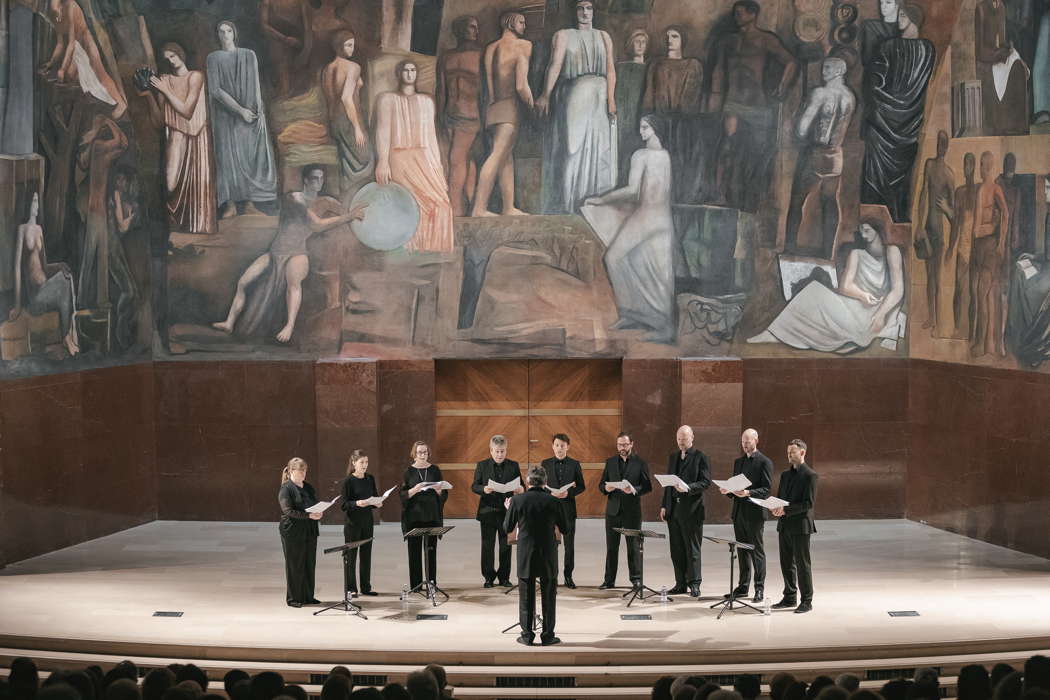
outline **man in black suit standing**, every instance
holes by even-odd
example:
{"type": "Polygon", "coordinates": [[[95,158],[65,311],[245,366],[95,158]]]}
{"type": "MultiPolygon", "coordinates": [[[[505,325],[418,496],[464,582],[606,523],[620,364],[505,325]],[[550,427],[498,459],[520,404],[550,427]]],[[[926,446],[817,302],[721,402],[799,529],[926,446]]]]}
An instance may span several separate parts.
{"type": "Polygon", "coordinates": [[[683,425],[677,431],[676,438],[678,449],[669,456],[667,469],[669,474],[676,475],[685,483],[686,487],[664,487],[660,518],[668,524],[670,550],[675,576],[675,586],[667,593],[680,594],[687,592],[693,597],[700,596],[701,572],[701,550],[703,527],[705,517],[704,492],[711,482],[709,462],[705,454],[693,446],[694,434],[691,426],[683,425]]]}
{"type": "Polygon", "coordinates": [[[503,524],[504,531],[509,532],[518,527],[517,569],[519,580],[519,622],[522,632],[517,641],[522,644],[532,645],[534,640],[533,622],[535,614],[535,580],[540,579],[542,616],[541,644],[545,646],[558,644],[561,640],[555,636],[557,573],[558,563],[555,525],[563,534],[567,526],[565,514],[557,499],[546,490],[546,473],[543,467],[531,467],[528,473],[528,491],[512,497],[503,524]]]}
{"type": "MultiPolygon", "coordinates": [[[[484,579],[484,588],[492,588],[497,577],[501,586],[510,587],[511,548],[507,541],[507,532],[503,527],[506,510],[504,503],[506,495],[495,492],[487,485],[490,479],[499,484],[507,483],[517,477],[522,478],[518,462],[507,459],[507,439],[502,435],[494,435],[490,440],[490,458],[477,463],[471,490],[480,496],[476,518],[481,523],[481,569],[484,579]],[[493,551],[498,537],[499,569],[495,568],[493,551]]],[[[520,487],[513,492],[520,495],[525,489],[520,487]]]]}
{"type": "Polygon", "coordinates": [[[566,588],[575,589],[576,585],[572,578],[574,567],[574,538],[577,513],[575,497],[585,491],[582,467],[578,461],[567,456],[571,440],[566,434],[558,433],[553,436],[552,445],[554,456],[543,460],[542,465],[546,472],[549,486],[565,514],[566,528],[561,530],[564,553],[564,580],[566,588]],[[554,494],[554,489],[559,489],[571,483],[575,484],[563,492],[554,494]]]}
{"type": "Polygon", "coordinates": [[[783,599],[771,607],[778,609],[795,607],[795,613],[804,613],[812,610],[813,590],[810,551],[810,535],[816,531],[813,515],[816,491],[817,473],[805,463],[806,443],[799,439],[793,439],[788,443],[787,454],[790,468],[781,473],[777,497],[788,502],[787,506],[770,511],[778,519],[779,553],[784,584],[783,599]],[[801,593],[801,601],[798,603],[797,591],[801,593]]]}
{"type": "Polygon", "coordinates": [[[764,585],[766,569],[766,558],[764,550],[764,533],[765,509],[751,502],[749,498],[765,499],[770,495],[773,465],[770,459],[757,449],[759,436],[756,430],[749,428],[742,433],[741,444],[744,455],[734,460],[733,475],[743,474],[752,482],[748,488],[732,492],[720,488],[720,492],[732,499],[732,518],[735,539],[739,542],[754,545],[754,550],[738,549],[739,567],[739,582],[734,592],[736,597],[746,597],[754,569],[755,591],[753,602],[761,602],[764,598],[764,585]]]}
{"type": "MultiPolygon", "coordinates": [[[[599,487],[600,491],[607,496],[605,523],[607,549],[604,579],[599,589],[615,588],[621,534],[613,528],[640,529],[642,520],[640,497],[652,491],[647,463],[633,452],[633,442],[627,432],[621,432],[617,437],[617,455],[606,460],[599,487]],[[629,482],[623,486],[612,485],[621,481],[629,482]]],[[[637,585],[639,581],[639,550],[637,538],[627,538],[627,545],[629,574],[632,585],[637,585]]]]}

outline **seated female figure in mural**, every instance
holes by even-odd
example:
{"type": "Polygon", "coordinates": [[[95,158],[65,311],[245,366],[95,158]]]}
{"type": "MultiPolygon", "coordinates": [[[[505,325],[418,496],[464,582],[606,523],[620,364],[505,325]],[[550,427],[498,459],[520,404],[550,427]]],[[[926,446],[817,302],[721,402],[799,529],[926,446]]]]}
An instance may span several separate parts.
{"type": "Polygon", "coordinates": [[[324,168],[319,165],[307,165],[302,169],[303,191],[287,193],[283,198],[277,232],[267,251],[255,259],[238,280],[235,295],[225,321],[214,323],[213,327],[230,334],[236,328],[240,335],[250,336],[268,332],[277,312],[283,292],[286,305],[285,322],[275,337],[278,342],[286,343],[291,339],[302,300],[302,283],[309,272],[309,260],[305,243],[310,236],[363,217],[365,205],[356,207],[347,214],[323,218],[314,213],[313,208],[324,186],[324,168]],[[247,299],[248,287],[254,285],[251,300],[247,299]]]}
{"type": "Polygon", "coordinates": [[[880,222],[866,218],[861,224],[857,236],[857,247],[849,253],[844,274],[837,292],[818,282],[811,282],[792,298],[786,307],[763,332],[749,339],[748,343],[765,343],[780,342],[799,349],[812,349],[827,352],[847,353],[866,348],[877,338],[897,339],[904,291],[903,259],[899,246],[886,245],[880,222]]]}
{"type": "Polygon", "coordinates": [[[37,315],[56,310],[59,315],[59,327],[63,334],[63,343],[71,357],[80,352],[76,327],[74,322],[75,302],[72,273],[66,263],[47,263],[43,232],[37,221],[39,210],[39,196],[35,192],[30,200],[27,222],[19,226],[15,255],[14,278],[15,302],[8,318],[12,321],[17,319],[23,311],[23,302],[30,313],[37,315]],[[23,298],[23,283],[27,296],[23,298]]]}
{"type": "Polygon", "coordinates": [[[671,160],[661,141],[664,135],[665,123],[653,114],[641,117],[639,131],[645,147],[632,154],[627,186],[586,200],[581,212],[607,247],[604,259],[609,279],[613,289],[620,317],[613,329],[651,329],[645,340],[652,342],[672,343],[675,336],[672,246],[674,231],[671,213],[671,160]]]}

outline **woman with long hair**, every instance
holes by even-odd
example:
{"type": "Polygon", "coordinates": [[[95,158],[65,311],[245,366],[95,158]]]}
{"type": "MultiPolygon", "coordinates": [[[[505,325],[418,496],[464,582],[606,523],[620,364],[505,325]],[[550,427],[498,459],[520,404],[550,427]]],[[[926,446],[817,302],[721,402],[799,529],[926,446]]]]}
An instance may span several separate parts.
{"type": "MultiPolygon", "coordinates": [[[[437,465],[431,463],[429,446],[424,441],[418,441],[413,444],[410,456],[413,461],[405,471],[400,491],[402,506],[402,532],[406,533],[418,527],[438,527],[443,525],[443,507],[449,493],[437,486],[424,486],[443,481],[441,470],[437,465]]],[[[424,581],[422,563],[423,537],[410,537],[407,541],[409,559],[410,585],[413,589],[424,581]]],[[[427,561],[426,573],[428,581],[436,581],[436,549],[435,555],[427,561]]],[[[431,538],[427,536],[427,550],[431,551],[431,538]]]]}
{"type": "Polygon", "coordinates": [[[321,602],[314,597],[316,552],[319,529],[317,522],[323,515],[306,511],[318,502],[313,486],[305,481],[308,465],[301,458],[293,457],[282,470],[282,481],[278,496],[281,513],[279,528],[284,556],[287,587],[286,600],[289,606],[298,608],[306,604],[317,604],[321,602]]]}
{"type": "MultiPolygon", "coordinates": [[[[367,473],[369,457],[362,449],[352,451],[348,464],[346,477],[342,484],[342,497],[341,506],[346,515],[346,522],[344,526],[344,539],[346,543],[373,538],[374,529],[373,512],[377,506],[369,504],[366,500],[378,495],[374,477],[367,473]]],[[[369,542],[349,551],[346,582],[350,591],[371,596],[378,595],[372,590],[370,578],[372,542],[369,542]],[[360,561],[360,579],[357,572],[358,561],[360,561]]]]}

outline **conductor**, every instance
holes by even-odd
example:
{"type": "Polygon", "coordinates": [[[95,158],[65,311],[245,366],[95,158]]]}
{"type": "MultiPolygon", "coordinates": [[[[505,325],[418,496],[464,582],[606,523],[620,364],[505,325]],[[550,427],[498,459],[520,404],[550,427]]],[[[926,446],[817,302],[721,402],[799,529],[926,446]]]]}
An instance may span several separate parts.
{"type": "Polygon", "coordinates": [[[505,533],[518,528],[517,570],[519,579],[519,621],[522,632],[516,641],[525,645],[532,645],[534,641],[533,621],[535,614],[535,580],[539,577],[542,603],[542,618],[541,645],[546,646],[560,643],[560,639],[554,635],[558,561],[555,525],[561,531],[566,530],[566,518],[558,500],[545,489],[547,476],[543,466],[534,466],[529,469],[527,477],[528,491],[512,497],[503,524],[505,533]]]}

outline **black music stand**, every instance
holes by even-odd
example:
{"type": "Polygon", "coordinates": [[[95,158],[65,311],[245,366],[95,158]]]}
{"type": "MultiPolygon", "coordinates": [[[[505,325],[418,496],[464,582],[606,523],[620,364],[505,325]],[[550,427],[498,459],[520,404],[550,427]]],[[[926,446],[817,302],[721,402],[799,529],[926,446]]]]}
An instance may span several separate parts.
{"type": "MultiPolygon", "coordinates": [[[[555,526],[555,546],[560,548],[561,542],[561,534],[555,526]]],[[[519,583],[514,583],[513,585],[505,590],[503,594],[507,595],[519,588],[519,583]]],[[[510,533],[508,533],[508,544],[513,547],[518,545],[517,535],[513,539],[510,538],[510,533]]],[[[520,581],[520,578],[515,580],[520,581]]]]}
{"type": "Polygon", "coordinates": [[[732,539],[727,539],[709,536],[704,536],[705,539],[715,543],[728,545],[730,554],[730,592],[728,597],[709,606],[710,608],[723,607],[716,619],[720,619],[726,610],[735,610],[734,605],[738,607],[746,607],[762,614],[760,609],[738,598],[735,593],[736,589],[734,567],[737,556],[736,549],[749,550],[755,550],[754,545],[736,541],[732,539]]]}
{"type": "Polygon", "coordinates": [[[430,537],[426,542],[426,552],[424,564],[424,580],[408,591],[408,593],[419,593],[432,602],[435,608],[438,604],[436,596],[439,592],[446,601],[450,599],[449,595],[438,586],[435,581],[430,579],[429,575],[431,568],[435,569],[434,573],[436,577],[436,555],[437,539],[452,530],[456,526],[441,526],[437,527],[422,527],[413,529],[403,535],[406,540],[410,537],[430,537]]]}
{"type": "MultiPolygon", "coordinates": [[[[637,529],[621,528],[613,528],[613,530],[627,537],[638,537],[638,581],[632,584],[632,589],[620,597],[631,596],[626,607],[631,605],[635,599],[643,600],[654,595],[660,595],[659,592],[644,584],[644,543],[647,538],[665,539],[666,535],[654,531],[637,529]]],[[[671,597],[665,600],[672,601],[671,597]]]]}
{"type": "Polygon", "coordinates": [[[352,602],[352,592],[349,587],[349,553],[374,539],[368,538],[325,549],[322,553],[327,554],[339,551],[342,552],[343,566],[343,585],[344,595],[343,600],[323,608],[313,613],[315,616],[328,610],[341,609],[367,620],[367,617],[360,606],[352,602]]]}

